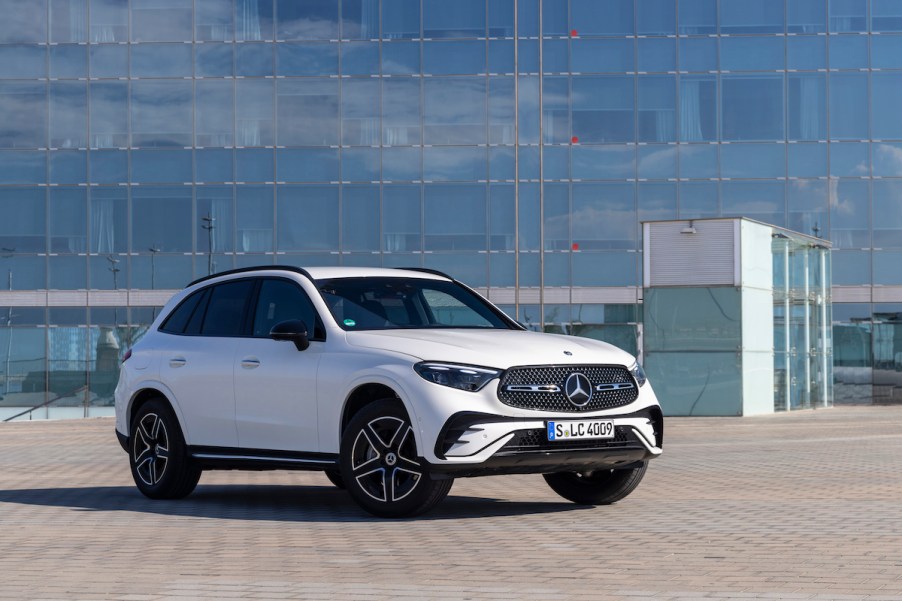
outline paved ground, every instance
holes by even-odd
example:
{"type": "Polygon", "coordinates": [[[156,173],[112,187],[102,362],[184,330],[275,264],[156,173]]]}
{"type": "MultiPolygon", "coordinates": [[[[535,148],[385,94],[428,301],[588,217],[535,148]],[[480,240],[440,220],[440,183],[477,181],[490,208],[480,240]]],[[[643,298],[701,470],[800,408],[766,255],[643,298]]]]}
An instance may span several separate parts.
{"type": "Polygon", "coordinates": [[[437,599],[856,599],[902,599],[902,407],[857,407],[754,418],[684,418],[668,420],[664,456],[652,463],[644,482],[633,495],[613,507],[585,508],[558,499],[537,475],[460,480],[437,511],[415,520],[385,521],[369,518],[319,473],[219,472],[205,474],[196,493],[182,502],[152,502],[136,492],[109,419],[0,424],[0,599],[437,599]]]}

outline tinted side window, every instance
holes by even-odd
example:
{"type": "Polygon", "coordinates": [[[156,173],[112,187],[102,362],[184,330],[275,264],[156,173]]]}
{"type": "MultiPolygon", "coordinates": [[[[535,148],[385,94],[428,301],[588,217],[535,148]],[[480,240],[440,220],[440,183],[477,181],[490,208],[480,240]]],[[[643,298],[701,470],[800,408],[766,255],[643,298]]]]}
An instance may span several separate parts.
{"type": "Polygon", "coordinates": [[[256,309],[253,327],[253,336],[258,337],[267,337],[273,326],[280,322],[293,319],[302,320],[307,326],[312,338],[324,338],[316,311],[308,297],[297,285],[289,281],[276,279],[267,279],[262,282],[256,309]]]}
{"type": "Polygon", "coordinates": [[[245,310],[254,288],[254,281],[249,279],[217,285],[212,290],[201,330],[201,335],[222,337],[227,336],[239,336],[243,334],[245,310]]]}
{"type": "Polygon", "coordinates": [[[178,305],[164,322],[159,329],[165,332],[179,334],[184,333],[186,327],[191,319],[192,315],[196,312],[202,313],[202,309],[197,311],[199,305],[207,290],[202,290],[192,294],[178,305]]]}

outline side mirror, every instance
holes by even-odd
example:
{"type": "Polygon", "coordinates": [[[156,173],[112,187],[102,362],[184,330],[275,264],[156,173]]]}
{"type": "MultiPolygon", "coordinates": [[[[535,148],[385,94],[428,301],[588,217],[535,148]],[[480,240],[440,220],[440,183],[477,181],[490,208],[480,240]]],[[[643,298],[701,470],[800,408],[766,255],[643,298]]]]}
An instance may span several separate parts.
{"type": "Polygon", "coordinates": [[[303,351],[309,347],[308,333],[306,324],[300,320],[288,320],[275,324],[270,332],[269,337],[274,340],[281,341],[292,341],[299,351],[303,351]]]}

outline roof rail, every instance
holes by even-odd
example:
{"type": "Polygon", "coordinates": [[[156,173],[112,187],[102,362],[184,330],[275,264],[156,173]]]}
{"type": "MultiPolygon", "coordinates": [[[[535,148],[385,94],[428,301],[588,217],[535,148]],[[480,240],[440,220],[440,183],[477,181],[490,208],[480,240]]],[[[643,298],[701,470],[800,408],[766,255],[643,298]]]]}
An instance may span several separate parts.
{"type": "Polygon", "coordinates": [[[414,267],[397,267],[394,269],[398,269],[410,271],[420,272],[443,277],[453,281],[457,281],[453,277],[445,273],[438,270],[428,268],[414,267]]]}
{"type": "Polygon", "coordinates": [[[234,269],[221,272],[202,277],[191,282],[187,287],[215,278],[222,276],[244,273],[263,270],[276,270],[287,271],[300,274],[313,281],[312,276],[304,269],[296,266],[274,265],[261,265],[234,269]]]}

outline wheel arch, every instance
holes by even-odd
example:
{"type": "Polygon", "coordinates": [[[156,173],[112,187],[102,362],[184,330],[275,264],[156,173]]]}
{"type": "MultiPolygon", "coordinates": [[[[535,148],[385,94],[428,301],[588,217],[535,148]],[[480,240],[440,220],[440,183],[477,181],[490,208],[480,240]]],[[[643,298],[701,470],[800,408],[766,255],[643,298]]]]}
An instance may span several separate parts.
{"type": "Polygon", "coordinates": [[[131,437],[131,425],[132,419],[136,412],[146,403],[155,398],[164,400],[172,410],[175,415],[183,435],[186,441],[188,440],[188,434],[182,414],[177,404],[173,402],[171,393],[160,383],[155,382],[153,383],[147,383],[139,388],[132,396],[128,404],[126,412],[126,428],[128,428],[128,436],[131,437]]]}
{"type": "Polygon", "coordinates": [[[400,401],[411,419],[413,419],[413,415],[408,405],[394,387],[383,382],[374,381],[360,384],[353,388],[346,398],[343,406],[339,423],[338,440],[340,440],[346,428],[355,415],[366,406],[374,402],[384,399],[396,399],[400,401]]]}

